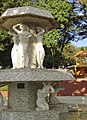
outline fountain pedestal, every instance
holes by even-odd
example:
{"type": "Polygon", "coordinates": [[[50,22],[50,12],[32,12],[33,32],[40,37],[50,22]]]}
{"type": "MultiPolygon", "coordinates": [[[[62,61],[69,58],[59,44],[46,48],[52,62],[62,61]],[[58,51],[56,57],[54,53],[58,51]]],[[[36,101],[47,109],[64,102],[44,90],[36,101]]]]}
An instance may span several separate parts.
{"type": "Polygon", "coordinates": [[[36,111],[35,108],[36,107],[37,91],[38,89],[42,89],[43,85],[42,83],[45,82],[52,82],[50,83],[56,82],[61,80],[65,80],[66,77],[68,79],[66,80],[74,79],[72,75],[64,71],[56,70],[38,69],[34,69],[24,68],[24,69],[6,70],[1,70],[0,73],[0,83],[3,84],[3,83],[8,85],[8,104],[7,108],[3,108],[0,112],[0,120],[59,120],[60,116],[60,114],[67,112],[67,106],[64,104],[60,103],[55,106],[56,105],[51,105],[49,110],[47,111],[36,111]]]}
{"type": "Polygon", "coordinates": [[[47,111],[49,112],[45,111],[42,111],[38,112],[34,111],[28,112],[20,112],[16,111],[18,112],[14,111],[3,111],[1,112],[2,116],[0,116],[2,118],[0,120],[59,120],[59,112],[55,111],[47,111]]]}
{"type": "Polygon", "coordinates": [[[9,96],[8,100],[9,108],[13,110],[20,111],[25,111],[34,110],[36,106],[36,102],[35,104],[36,100],[37,90],[42,87],[39,86],[41,86],[39,82],[38,83],[36,82],[13,82],[15,83],[10,83],[9,86],[9,96]]]}

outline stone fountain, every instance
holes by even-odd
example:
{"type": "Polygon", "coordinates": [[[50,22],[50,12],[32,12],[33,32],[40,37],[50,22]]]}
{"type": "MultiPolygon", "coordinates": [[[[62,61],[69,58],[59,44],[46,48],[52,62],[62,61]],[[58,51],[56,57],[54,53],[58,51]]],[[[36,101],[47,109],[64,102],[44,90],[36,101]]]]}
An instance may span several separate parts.
{"type": "MultiPolygon", "coordinates": [[[[59,120],[60,113],[62,112],[66,112],[67,108],[65,104],[55,106],[53,101],[50,105],[50,101],[49,103],[51,97],[48,97],[52,94],[54,94],[53,98],[54,96],[55,98],[55,90],[53,87],[53,83],[60,81],[67,80],[75,80],[75,78],[69,73],[63,70],[53,69],[47,69],[43,68],[43,64],[45,53],[42,42],[43,34],[48,31],[52,29],[57,27],[57,24],[52,16],[49,11],[29,6],[25,7],[10,8],[5,11],[0,18],[0,28],[6,31],[13,36],[14,45],[13,46],[11,53],[13,68],[8,70],[0,70],[0,84],[3,85],[8,85],[8,103],[7,107],[1,106],[0,113],[0,120],[59,120]]],[[[2,101],[2,106],[3,104],[3,99],[2,101]]]]}

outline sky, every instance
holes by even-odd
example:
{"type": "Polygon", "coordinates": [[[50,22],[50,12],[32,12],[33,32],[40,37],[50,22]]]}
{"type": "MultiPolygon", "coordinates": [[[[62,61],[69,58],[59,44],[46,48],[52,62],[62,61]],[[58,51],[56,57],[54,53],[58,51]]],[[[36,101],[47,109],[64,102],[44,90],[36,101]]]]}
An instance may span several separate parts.
{"type": "Polygon", "coordinates": [[[72,42],[72,44],[78,47],[87,46],[87,38],[83,40],[79,40],[78,42],[72,42]]]}

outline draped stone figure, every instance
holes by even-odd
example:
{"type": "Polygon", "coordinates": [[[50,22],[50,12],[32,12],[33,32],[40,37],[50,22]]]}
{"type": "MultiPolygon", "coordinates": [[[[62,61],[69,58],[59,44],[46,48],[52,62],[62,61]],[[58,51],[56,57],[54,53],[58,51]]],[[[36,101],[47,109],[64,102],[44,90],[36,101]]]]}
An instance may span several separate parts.
{"type": "Polygon", "coordinates": [[[12,38],[14,43],[11,53],[11,56],[13,68],[11,69],[20,68],[20,59],[19,55],[20,57],[19,50],[19,39],[18,35],[14,34],[12,38]]]}
{"type": "Polygon", "coordinates": [[[37,40],[36,49],[36,58],[37,64],[37,68],[43,68],[43,63],[45,55],[45,51],[43,45],[42,41],[43,43],[43,33],[46,31],[40,27],[36,27],[36,36],[37,40]]]}
{"type": "Polygon", "coordinates": [[[17,24],[12,27],[15,33],[17,34],[14,35],[13,33],[13,38],[14,44],[11,54],[12,59],[13,69],[18,68],[25,67],[34,68],[38,67],[36,68],[43,68],[43,64],[45,53],[43,45],[43,35],[45,31],[45,30],[40,27],[35,27],[33,24],[31,28],[24,24],[20,24],[22,23],[18,24],[17,24]]]}
{"type": "Polygon", "coordinates": [[[29,59],[27,48],[28,46],[29,39],[31,36],[30,31],[29,33],[29,29],[27,25],[23,24],[19,23],[21,24],[17,24],[13,26],[13,29],[19,37],[20,42],[19,43],[18,48],[20,56],[20,68],[23,67],[28,67],[29,59]]]}
{"type": "Polygon", "coordinates": [[[31,24],[33,26],[30,26],[30,32],[32,36],[31,36],[29,40],[28,48],[29,62],[29,68],[36,68],[36,46],[37,42],[36,33],[36,27],[35,26],[31,24]]]}

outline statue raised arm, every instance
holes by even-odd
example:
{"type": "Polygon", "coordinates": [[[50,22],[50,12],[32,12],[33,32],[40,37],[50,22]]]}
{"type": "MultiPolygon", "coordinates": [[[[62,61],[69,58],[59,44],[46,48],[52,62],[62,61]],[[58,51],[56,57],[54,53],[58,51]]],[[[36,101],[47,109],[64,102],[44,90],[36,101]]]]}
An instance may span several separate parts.
{"type": "Polygon", "coordinates": [[[40,27],[36,27],[37,29],[37,35],[43,35],[45,31],[44,29],[40,27]]]}
{"type": "Polygon", "coordinates": [[[17,24],[12,27],[14,31],[18,34],[22,32],[20,31],[23,29],[19,30],[16,28],[19,27],[20,29],[21,24],[17,24]]]}

